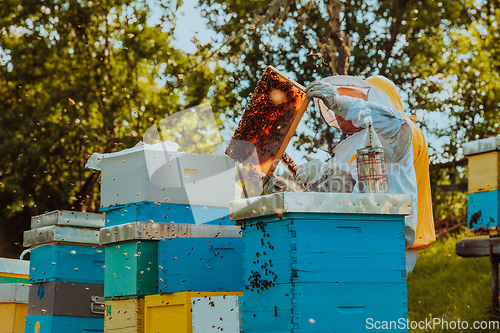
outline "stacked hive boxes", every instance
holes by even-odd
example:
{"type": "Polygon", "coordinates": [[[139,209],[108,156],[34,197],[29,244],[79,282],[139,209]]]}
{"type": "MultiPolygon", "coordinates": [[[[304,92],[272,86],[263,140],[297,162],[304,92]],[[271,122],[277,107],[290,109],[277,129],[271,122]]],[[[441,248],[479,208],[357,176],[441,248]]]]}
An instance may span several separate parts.
{"type": "Polygon", "coordinates": [[[29,288],[28,281],[29,261],[16,260],[14,259],[0,258],[0,333],[20,333],[24,332],[25,319],[28,309],[28,292],[29,288]],[[25,283],[18,283],[20,282],[27,282],[25,283]]]}
{"type": "Polygon", "coordinates": [[[64,211],[55,211],[47,214],[32,217],[31,230],[25,231],[24,236],[24,246],[31,246],[30,270],[29,275],[30,282],[28,314],[26,318],[25,332],[45,333],[54,332],[81,332],[94,331],[103,332],[104,292],[104,248],[99,245],[99,230],[104,224],[104,214],[87,213],[64,211]]]}
{"type": "Polygon", "coordinates": [[[402,332],[408,331],[402,324],[406,324],[407,310],[405,260],[405,216],[412,213],[412,197],[407,195],[311,193],[280,193],[247,200],[237,200],[231,204],[231,218],[243,222],[243,259],[245,290],[243,298],[243,310],[244,332],[356,332],[369,331],[367,324],[370,318],[374,321],[393,321],[402,332]]]}
{"type": "Polygon", "coordinates": [[[191,298],[234,295],[242,292],[242,244],[240,228],[230,224],[228,204],[235,196],[234,165],[228,157],[174,152],[150,151],[138,146],[122,152],[97,156],[99,163],[92,163],[94,168],[101,170],[101,211],[105,213],[106,227],[100,230],[100,244],[105,245],[105,295],[106,299],[105,332],[156,332],[160,326],[162,332],[191,332],[191,298]],[[151,166],[151,160],[165,160],[163,165],[151,166]]]}
{"type": "Polygon", "coordinates": [[[470,230],[476,233],[489,233],[493,231],[498,232],[500,225],[500,136],[498,136],[467,143],[463,145],[463,154],[468,157],[469,174],[468,185],[468,226],[470,230]]]}

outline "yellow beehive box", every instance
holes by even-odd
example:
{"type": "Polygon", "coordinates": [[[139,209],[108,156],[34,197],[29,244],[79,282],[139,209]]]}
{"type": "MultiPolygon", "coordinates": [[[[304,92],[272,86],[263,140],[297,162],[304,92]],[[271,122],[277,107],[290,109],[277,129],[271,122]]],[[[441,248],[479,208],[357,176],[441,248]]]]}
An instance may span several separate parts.
{"type": "Polygon", "coordinates": [[[206,298],[220,296],[244,295],[242,292],[182,292],[178,293],[145,296],[145,314],[144,319],[145,333],[192,333],[192,299],[200,298],[206,298]]]}
{"type": "Polygon", "coordinates": [[[134,297],[136,298],[121,299],[105,300],[105,309],[104,332],[107,333],[144,333],[144,299],[141,297],[134,297]]]}
{"type": "Polygon", "coordinates": [[[468,192],[473,193],[496,190],[500,188],[500,151],[494,151],[471,156],[468,157],[469,174],[468,185],[468,192]]]}
{"type": "Polygon", "coordinates": [[[0,303],[0,333],[24,333],[25,319],[27,315],[28,308],[28,304],[16,303],[0,303]]]}

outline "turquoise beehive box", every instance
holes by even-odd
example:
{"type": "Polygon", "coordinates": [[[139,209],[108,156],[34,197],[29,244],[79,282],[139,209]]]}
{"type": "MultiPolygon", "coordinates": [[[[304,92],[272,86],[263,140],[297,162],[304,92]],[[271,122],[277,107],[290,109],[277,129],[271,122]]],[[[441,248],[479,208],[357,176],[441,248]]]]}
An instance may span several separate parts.
{"type": "Polygon", "coordinates": [[[397,321],[408,316],[406,287],[404,217],[412,212],[412,197],[408,195],[311,193],[280,193],[261,197],[235,201],[230,204],[231,218],[242,224],[243,242],[243,261],[245,289],[243,299],[243,319],[245,332],[356,332],[369,331],[366,320],[371,317],[375,320],[397,321]]]}

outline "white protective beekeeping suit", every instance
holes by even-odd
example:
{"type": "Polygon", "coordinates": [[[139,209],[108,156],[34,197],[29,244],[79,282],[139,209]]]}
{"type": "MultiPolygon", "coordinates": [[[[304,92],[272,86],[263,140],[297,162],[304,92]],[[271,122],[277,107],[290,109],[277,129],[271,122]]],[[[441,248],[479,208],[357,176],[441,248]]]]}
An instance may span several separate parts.
{"type": "MultiPolygon", "coordinates": [[[[412,134],[411,128],[408,122],[396,108],[390,98],[381,90],[358,78],[345,76],[336,76],[322,80],[337,88],[342,87],[356,88],[361,89],[367,100],[342,96],[335,101],[338,107],[334,108],[335,112],[346,120],[350,120],[357,127],[364,127],[361,131],[351,135],[337,145],[332,152],[335,156],[328,161],[316,178],[329,168],[338,167],[349,172],[353,178],[357,180],[356,152],[362,142],[366,129],[366,119],[370,120],[383,146],[387,166],[388,180],[388,193],[413,195],[413,214],[405,218],[405,240],[407,252],[406,269],[408,275],[412,271],[417,258],[416,251],[407,251],[414,243],[417,223],[417,185],[415,171],[413,163],[412,134]],[[370,101],[370,93],[372,97],[376,102],[370,101]]],[[[333,115],[329,118],[324,105],[319,99],[314,99],[318,108],[323,108],[322,114],[326,122],[332,122],[336,119],[333,115]]],[[[359,186],[357,183],[353,188],[352,193],[359,193],[359,186]]]]}

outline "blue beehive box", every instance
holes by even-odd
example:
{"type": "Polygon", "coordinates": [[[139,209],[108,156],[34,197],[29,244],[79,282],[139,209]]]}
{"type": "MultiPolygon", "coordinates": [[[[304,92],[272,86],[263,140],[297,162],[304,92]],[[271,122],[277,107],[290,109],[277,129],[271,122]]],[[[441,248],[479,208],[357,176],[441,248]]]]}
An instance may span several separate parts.
{"type": "Polygon", "coordinates": [[[70,282],[93,283],[101,284],[104,283],[104,247],[100,246],[69,244],[59,243],[54,244],[43,244],[32,248],[31,253],[29,277],[31,282],[66,281],[70,282]]]}
{"type": "Polygon", "coordinates": [[[27,316],[24,333],[73,333],[104,332],[104,318],[76,317],[70,316],[37,315],[39,316],[27,316]]]}
{"type": "Polygon", "coordinates": [[[354,332],[369,331],[366,326],[367,319],[396,321],[407,318],[404,217],[412,212],[412,197],[407,195],[308,193],[281,193],[247,200],[238,200],[230,204],[231,218],[243,223],[243,260],[245,289],[243,313],[245,332],[354,332]]]}
{"type": "Polygon", "coordinates": [[[158,265],[159,293],[168,293],[192,291],[213,292],[225,291],[232,292],[243,292],[242,237],[214,237],[190,238],[178,238],[166,239],[158,243],[158,265]]]}
{"type": "Polygon", "coordinates": [[[500,227],[500,190],[494,190],[485,192],[469,193],[468,196],[468,225],[469,229],[474,230],[485,228],[500,227]]]}
{"type": "Polygon", "coordinates": [[[105,226],[108,227],[133,222],[146,222],[150,221],[157,222],[170,222],[188,224],[205,224],[228,225],[235,225],[229,218],[229,209],[226,207],[221,207],[181,204],[168,203],[141,202],[139,203],[134,203],[118,206],[104,207],[99,210],[105,213],[105,226]]]}

